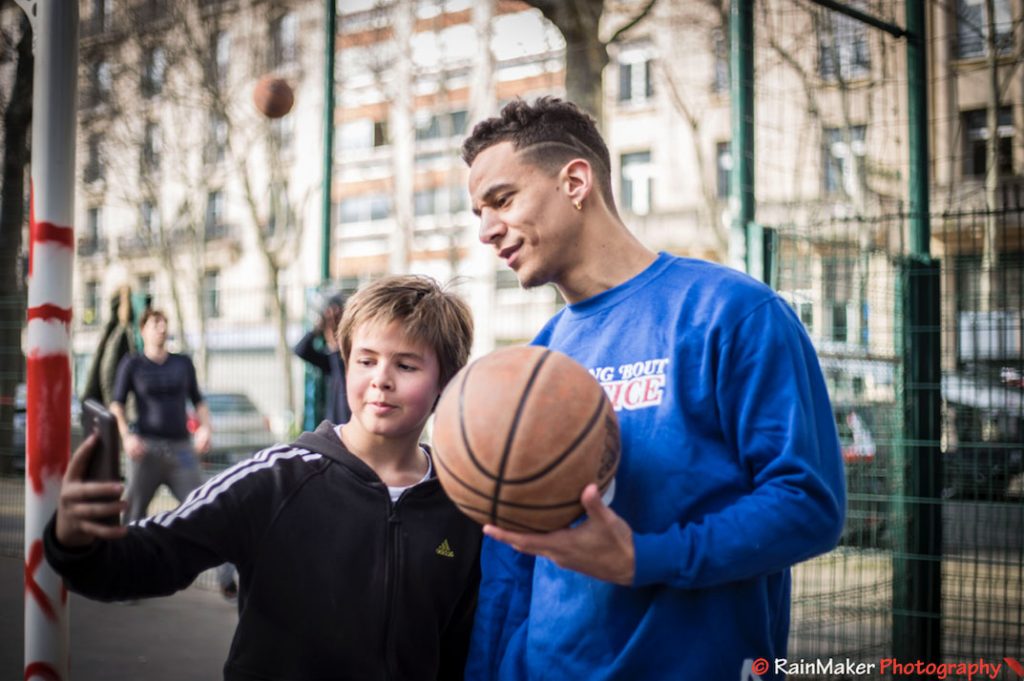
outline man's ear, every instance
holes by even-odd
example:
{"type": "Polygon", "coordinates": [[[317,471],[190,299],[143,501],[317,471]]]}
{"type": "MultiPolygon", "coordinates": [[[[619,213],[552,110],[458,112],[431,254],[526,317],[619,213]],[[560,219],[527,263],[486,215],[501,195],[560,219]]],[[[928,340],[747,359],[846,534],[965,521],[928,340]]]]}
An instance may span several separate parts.
{"type": "Polygon", "coordinates": [[[561,170],[559,178],[563,190],[572,203],[583,202],[591,193],[594,178],[592,168],[589,162],[582,158],[576,158],[567,163],[561,170]]]}

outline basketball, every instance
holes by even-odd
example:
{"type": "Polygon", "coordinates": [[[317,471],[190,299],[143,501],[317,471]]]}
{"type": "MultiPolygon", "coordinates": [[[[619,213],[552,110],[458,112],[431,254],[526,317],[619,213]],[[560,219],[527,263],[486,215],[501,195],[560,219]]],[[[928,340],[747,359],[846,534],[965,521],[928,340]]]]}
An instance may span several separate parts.
{"type": "Polygon", "coordinates": [[[269,118],[274,119],[280,118],[289,113],[294,103],[294,94],[287,81],[281,78],[268,75],[261,78],[257,83],[253,92],[253,100],[256,107],[259,111],[269,118]]]}
{"type": "Polygon", "coordinates": [[[447,386],[436,408],[433,435],[435,468],[444,490],[461,511],[479,523],[489,523],[518,532],[545,532],[566,527],[584,512],[579,500],[585,486],[595,482],[604,493],[614,478],[620,455],[619,427],[615,413],[601,386],[584,367],[562,353],[541,347],[514,346],[494,351],[463,368],[447,386]]]}

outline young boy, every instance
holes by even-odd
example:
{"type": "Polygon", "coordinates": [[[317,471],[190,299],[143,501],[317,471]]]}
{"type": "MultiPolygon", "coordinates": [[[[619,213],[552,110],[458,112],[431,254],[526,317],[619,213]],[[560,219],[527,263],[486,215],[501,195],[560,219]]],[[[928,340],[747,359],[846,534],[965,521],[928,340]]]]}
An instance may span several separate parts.
{"type": "Polygon", "coordinates": [[[472,320],[466,303],[425,276],[400,276],[377,281],[350,298],[337,333],[346,361],[351,421],[338,427],[326,421],[291,445],[267,449],[210,480],[176,509],[121,528],[98,524],[94,519],[119,512],[124,504],[97,501],[105,495],[121,494],[120,484],[81,481],[95,437],[76,450],[66,474],[55,519],[48,525],[44,539],[47,558],[72,590],[92,598],[114,600],[166,595],[188,586],[201,571],[226,561],[236,564],[240,577],[239,622],[224,670],[224,679],[402,679],[461,678],[477,592],[480,527],[458,512],[444,494],[434,474],[428,449],[419,443],[420,434],[445,384],[466,363],[472,338],[472,320]]]}

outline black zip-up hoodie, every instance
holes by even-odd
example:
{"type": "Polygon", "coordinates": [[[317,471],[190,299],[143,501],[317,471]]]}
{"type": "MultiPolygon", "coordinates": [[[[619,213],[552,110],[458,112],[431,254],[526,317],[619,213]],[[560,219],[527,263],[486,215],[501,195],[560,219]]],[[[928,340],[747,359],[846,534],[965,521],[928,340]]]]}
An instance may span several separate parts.
{"type": "Polygon", "coordinates": [[[74,592],[103,601],[167,595],[188,586],[200,572],[226,561],[236,564],[240,578],[239,621],[224,669],[225,680],[449,679],[462,678],[479,579],[480,527],[457,511],[434,477],[409,489],[393,504],[386,486],[371,468],[344,448],[329,422],[322,423],[315,432],[302,434],[295,443],[267,449],[218,475],[192,493],[179,508],[138,522],[121,541],[98,541],[83,550],[66,549],[57,543],[52,519],[44,534],[46,557],[74,592]]]}

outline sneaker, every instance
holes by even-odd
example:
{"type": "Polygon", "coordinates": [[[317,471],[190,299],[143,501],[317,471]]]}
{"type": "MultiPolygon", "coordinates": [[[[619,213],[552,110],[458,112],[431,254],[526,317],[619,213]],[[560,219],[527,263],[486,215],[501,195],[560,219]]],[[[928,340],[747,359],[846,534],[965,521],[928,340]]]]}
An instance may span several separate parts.
{"type": "Polygon", "coordinates": [[[236,601],[238,596],[238,586],[234,579],[229,583],[220,587],[221,594],[227,601],[232,602],[236,601]]]}

